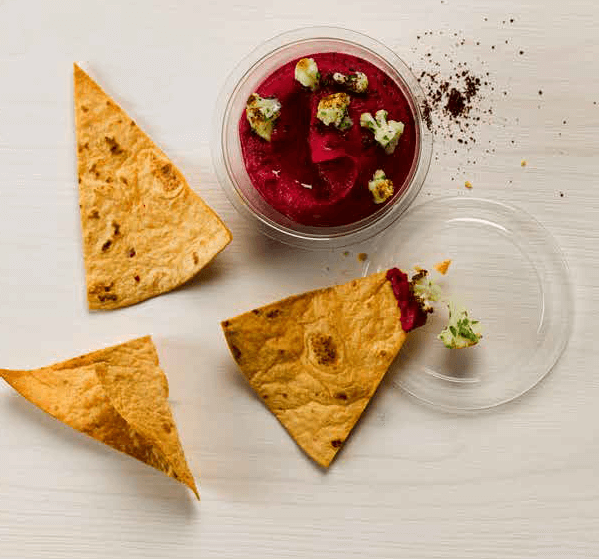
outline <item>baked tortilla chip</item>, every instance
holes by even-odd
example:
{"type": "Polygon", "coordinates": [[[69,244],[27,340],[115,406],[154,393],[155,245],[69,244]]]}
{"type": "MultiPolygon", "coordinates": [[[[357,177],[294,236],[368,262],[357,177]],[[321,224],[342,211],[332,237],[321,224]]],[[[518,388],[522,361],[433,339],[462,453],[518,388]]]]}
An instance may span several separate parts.
{"type": "Polygon", "coordinates": [[[0,376],[20,394],[41,409],[67,425],[97,440],[144,462],[186,485],[199,497],[198,491],[182,450],[176,426],[168,402],[168,385],[166,377],[160,367],[154,344],[149,336],[72,359],[52,366],[30,371],[0,370],[0,376]]]}
{"type": "Polygon", "coordinates": [[[233,356],[252,387],[301,448],[321,466],[328,467],[370,400],[405,339],[400,320],[400,311],[385,271],[346,284],[304,293],[249,312],[222,323],[225,337],[233,356]]]}
{"type": "Polygon", "coordinates": [[[184,177],[169,159],[137,125],[85,72],[74,65],[74,85],[80,205],[88,304],[90,309],[113,309],[133,304],[171,290],[186,282],[211,261],[231,240],[230,232],[220,219],[188,185],[184,177]]]}

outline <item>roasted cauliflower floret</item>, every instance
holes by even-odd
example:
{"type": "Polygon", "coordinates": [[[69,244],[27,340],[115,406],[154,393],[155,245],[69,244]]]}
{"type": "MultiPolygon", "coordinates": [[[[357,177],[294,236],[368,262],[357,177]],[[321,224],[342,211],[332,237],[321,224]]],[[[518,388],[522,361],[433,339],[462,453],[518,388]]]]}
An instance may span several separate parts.
{"type": "Polygon", "coordinates": [[[297,63],[295,69],[295,78],[302,86],[309,88],[313,91],[318,88],[320,80],[320,74],[316,62],[311,58],[302,58],[297,63]]]}
{"type": "Polygon", "coordinates": [[[327,126],[332,125],[341,130],[346,130],[351,127],[353,123],[348,114],[348,109],[351,99],[349,95],[341,92],[342,93],[336,93],[323,97],[319,102],[317,110],[317,118],[323,122],[327,126]]]}
{"type": "Polygon", "coordinates": [[[362,72],[357,72],[347,75],[337,72],[335,72],[332,77],[335,82],[351,91],[359,94],[367,91],[369,83],[367,76],[362,72]]]}
{"type": "Polygon", "coordinates": [[[393,153],[404,130],[404,123],[392,120],[387,121],[388,112],[382,109],[377,111],[374,118],[370,113],[362,113],[360,120],[360,125],[371,130],[374,134],[375,139],[385,150],[388,155],[393,153]]]}
{"type": "Polygon", "coordinates": [[[437,336],[448,349],[459,349],[469,347],[477,344],[482,337],[481,328],[479,321],[473,320],[469,317],[468,312],[466,308],[451,301],[448,302],[449,316],[449,321],[447,327],[437,336]]]}
{"type": "Polygon", "coordinates": [[[375,204],[380,204],[384,202],[394,194],[394,186],[391,180],[386,178],[384,171],[379,169],[374,174],[372,180],[368,182],[368,188],[372,193],[375,204]]]}
{"type": "Polygon", "coordinates": [[[275,98],[262,98],[258,93],[254,93],[249,96],[246,106],[246,113],[247,119],[253,131],[267,141],[271,141],[271,137],[275,122],[280,115],[281,105],[279,101],[275,98]]]}

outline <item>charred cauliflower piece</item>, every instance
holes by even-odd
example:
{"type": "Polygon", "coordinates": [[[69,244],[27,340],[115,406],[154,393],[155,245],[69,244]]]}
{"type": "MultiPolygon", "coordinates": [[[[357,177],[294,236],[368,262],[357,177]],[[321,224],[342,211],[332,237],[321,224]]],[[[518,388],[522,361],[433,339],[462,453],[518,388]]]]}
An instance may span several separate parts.
{"type": "Polygon", "coordinates": [[[348,109],[351,99],[349,95],[345,93],[336,93],[323,97],[319,102],[316,117],[320,120],[327,126],[332,125],[341,130],[346,130],[351,127],[353,123],[348,114],[348,109]]]}
{"type": "Polygon", "coordinates": [[[438,302],[442,296],[442,289],[431,279],[427,270],[422,269],[412,276],[411,283],[413,293],[417,297],[420,302],[422,307],[425,312],[432,312],[431,302],[438,302]]]}
{"type": "Polygon", "coordinates": [[[270,142],[275,122],[280,115],[281,105],[279,101],[275,98],[262,98],[258,93],[254,93],[249,96],[246,106],[246,113],[247,119],[253,131],[265,140],[270,142]]]}
{"type": "Polygon", "coordinates": [[[337,72],[335,72],[332,77],[335,82],[353,92],[360,94],[366,92],[369,84],[367,76],[362,72],[357,72],[347,75],[337,72]]]}
{"type": "Polygon", "coordinates": [[[316,62],[311,58],[302,58],[297,63],[295,69],[295,78],[302,86],[309,88],[313,91],[318,88],[320,81],[320,74],[316,62]]]}
{"type": "Polygon", "coordinates": [[[384,202],[394,194],[394,186],[392,181],[386,177],[384,171],[379,169],[374,174],[372,180],[368,182],[368,188],[372,193],[375,204],[380,204],[384,202]]]}

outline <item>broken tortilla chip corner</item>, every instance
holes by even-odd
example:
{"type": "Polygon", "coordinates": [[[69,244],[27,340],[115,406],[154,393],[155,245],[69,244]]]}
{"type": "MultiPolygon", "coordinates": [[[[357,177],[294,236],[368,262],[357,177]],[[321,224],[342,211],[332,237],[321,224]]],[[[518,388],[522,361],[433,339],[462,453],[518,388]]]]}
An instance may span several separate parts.
{"type": "Polygon", "coordinates": [[[159,364],[158,356],[151,338],[147,336],[50,366],[34,370],[18,371],[0,369],[0,376],[27,400],[65,424],[119,451],[127,454],[159,470],[189,487],[199,500],[199,494],[192,474],[187,464],[170,407],[168,403],[168,382],[159,364]]]}
{"type": "Polygon", "coordinates": [[[442,261],[435,264],[434,265],[435,270],[441,274],[444,275],[446,274],[452,262],[452,260],[451,259],[447,259],[442,261]]]}

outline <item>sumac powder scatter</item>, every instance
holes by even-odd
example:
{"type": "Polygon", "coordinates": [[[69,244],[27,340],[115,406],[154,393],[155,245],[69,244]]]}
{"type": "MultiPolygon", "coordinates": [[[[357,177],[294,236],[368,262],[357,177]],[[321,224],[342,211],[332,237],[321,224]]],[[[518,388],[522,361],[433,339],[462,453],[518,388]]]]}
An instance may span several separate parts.
{"type": "Polygon", "coordinates": [[[447,101],[445,108],[454,118],[464,113],[466,108],[465,98],[463,94],[455,88],[452,88],[449,93],[447,101]]]}
{"type": "Polygon", "coordinates": [[[444,78],[437,72],[421,72],[419,80],[424,89],[427,99],[422,108],[425,124],[434,133],[443,135],[449,138],[459,138],[461,132],[463,141],[470,139],[470,134],[465,134],[470,125],[481,121],[481,114],[492,114],[492,109],[481,107],[481,103],[484,99],[481,90],[488,82],[483,82],[468,69],[462,69],[457,73],[453,74],[448,78],[444,78]]]}
{"type": "MultiPolygon", "coordinates": [[[[434,134],[462,145],[468,145],[475,142],[475,128],[483,121],[488,121],[492,111],[491,102],[493,85],[485,69],[486,63],[479,59],[475,67],[459,60],[459,51],[481,43],[479,41],[452,33],[459,41],[448,41],[442,37],[418,43],[418,47],[412,50],[417,53],[420,48],[427,49],[421,55],[416,74],[425,94],[426,100],[421,107],[424,123],[434,134]]],[[[433,35],[432,31],[423,35],[433,35]]]]}

